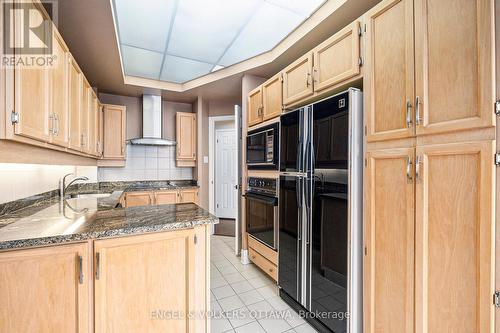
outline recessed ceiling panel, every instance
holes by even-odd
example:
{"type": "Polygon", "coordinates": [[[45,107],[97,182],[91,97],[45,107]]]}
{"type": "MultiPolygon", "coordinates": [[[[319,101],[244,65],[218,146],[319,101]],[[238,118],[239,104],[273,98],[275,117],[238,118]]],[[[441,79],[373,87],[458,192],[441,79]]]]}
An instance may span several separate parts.
{"type": "Polygon", "coordinates": [[[271,50],[313,13],[325,0],[150,0],[146,1],[134,0],[113,0],[115,13],[117,33],[121,49],[123,68],[125,75],[142,77],[178,83],[183,83],[271,50]]]}
{"type": "Polygon", "coordinates": [[[138,48],[122,45],[121,51],[125,74],[135,76],[154,79],[158,79],[160,74],[163,57],[163,53],[154,52],[138,48]]]}
{"type": "Polygon", "coordinates": [[[174,82],[179,83],[185,82],[206,74],[210,72],[213,66],[212,64],[192,60],[169,55],[167,55],[164,61],[163,70],[160,79],[164,81],[174,82]]]}
{"type": "Polygon", "coordinates": [[[232,45],[224,55],[219,63],[224,66],[229,66],[233,64],[247,59],[267,51],[273,48],[302,22],[304,18],[295,13],[272,4],[265,2],[259,9],[246,26],[232,45]]]}
{"type": "Polygon", "coordinates": [[[128,45],[160,52],[164,52],[175,7],[175,1],[171,0],[150,0],[146,1],[134,0],[114,0],[116,10],[116,14],[120,43],[128,45]]]}
{"type": "Polygon", "coordinates": [[[216,63],[230,44],[241,30],[242,26],[252,15],[257,5],[261,3],[261,0],[180,0],[178,6],[167,51],[170,54],[211,63],[216,63]]]}

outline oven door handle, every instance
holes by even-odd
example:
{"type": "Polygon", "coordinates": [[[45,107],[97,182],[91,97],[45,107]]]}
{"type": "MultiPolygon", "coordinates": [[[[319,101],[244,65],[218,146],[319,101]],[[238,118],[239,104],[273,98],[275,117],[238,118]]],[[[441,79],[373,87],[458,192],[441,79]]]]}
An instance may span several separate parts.
{"type": "Polygon", "coordinates": [[[257,201],[265,203],[272,204],[273,206],[277,206],[278,204],[278,199],[275,197],[270,197],[246,192],[243,196],[248,199],[257,201]]]}

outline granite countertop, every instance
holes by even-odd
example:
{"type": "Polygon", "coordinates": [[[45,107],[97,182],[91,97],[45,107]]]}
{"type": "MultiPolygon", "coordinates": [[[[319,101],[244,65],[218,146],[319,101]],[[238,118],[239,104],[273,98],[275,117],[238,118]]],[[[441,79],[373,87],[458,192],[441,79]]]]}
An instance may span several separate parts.
{"type": "MultiPolygon", "coordinates": [[[[129,186],[124,189],[111,192],[109,196],[97,198],[93,197],[73,198],[60,201],[58,197],[43,198],[21,209],[0,215],[0,250],[49,245],[124,235],[139,234],[188,228],[198,225],[219,223],[217,218],[195,204],[191,203],[134,207],[124,208],[119,205],[119,200],[123,192],[134,191],[137,187],[129,186]]],[[[142,187],[141,190],[173,189],[194,187],[194,185],[188,186],[179,186],[169,185],[173,187],[142,187]]],[[[92,193],[107,193],[102,189],[92,193]]]]}

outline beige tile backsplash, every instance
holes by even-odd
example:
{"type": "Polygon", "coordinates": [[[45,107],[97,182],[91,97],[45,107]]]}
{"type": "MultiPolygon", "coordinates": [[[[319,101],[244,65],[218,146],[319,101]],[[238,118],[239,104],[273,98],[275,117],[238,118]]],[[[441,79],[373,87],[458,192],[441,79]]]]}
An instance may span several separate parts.
{"type": "Polygon", "coordinates": [[[90,182],[97,182],[97,166],[78,166],[56,165],[25,164],[9,163],[0,163],[0,203],[3,203],[16,200],[49,191],[54,190],[59,188],[59,179],[66,174],[70,173],[74,173],[79,176],[87,176],[90,182]]]}
{"type": "Polygon", "coordinates": [[[189,180],[193,179],[193,168],[177,168],[175,158],[175,146],[155,146],[127,145],[127,155],[126,166],[120,168],[100,167],[98,171],[98,177],[99,181],[130,181],[153,180],[189,180]]]}

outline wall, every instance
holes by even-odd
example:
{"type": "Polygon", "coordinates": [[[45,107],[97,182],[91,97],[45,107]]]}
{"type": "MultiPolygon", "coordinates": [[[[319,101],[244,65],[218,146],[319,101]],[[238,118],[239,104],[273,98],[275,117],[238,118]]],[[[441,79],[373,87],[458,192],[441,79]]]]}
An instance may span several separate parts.
{"type": "MultiPolygon", "coordinates": [[[[175,147],[153,146],[132,146],[128,144],[126,166],[122,168],[112,168],[100,167],[98,175],[100,181],[122,181],[145,180],[188,180],[193,179],[193,168],[177,168],[175,165],[175,147]]],[[[137,138],[142,136],[142,97],[133,97],[105,94],[100,94],[99,96],[102,103],[124,105],[126,106],[127,127],[126,134],[127,139],[137,138]]],[[[168,139],[176,139],[176,112],[193,112],[193,105],[188,103],[179,103],[162,100],[162,137],[168,139]]]]}
{"type": "Polygon", "coordinates": [[[199,126],[198,131],[199,138],[198,147],[198,152],[199,160],[197,164],[196,174],[200,186],[199,199],[200,206],[208,210],[209,208],[209,164],[208,160],[209,156],[209,117],[220,116],[234,115],[234,106],[241,103],[240,99],[230,100],[208,100],[205,98],[199,97],[197,102],[195,103],[198,116],[198,122],[199,126]]]}
{"type": "Polygon", "coordinates": [[[189,180],[193,179],[193,168],[177,168],[175,158],[176,155],[175,146],[155,146],[127,145],[127,153],[126,166],[122,168],[99,168],[99,181],[121,181],[154,180],[189,180]]]}
{"type": "Polygon", "coordinates": [[[87,176],[90,182],[97,182],[97,166],[91,166],[52,165],[40,164],[1,163],[0,163],[0,186],[2,190],[0,192],[0,203],[9,202],[49,191],[58,189],[60,178],[69,173],[74,173],[78,176],[87,176]]]}

